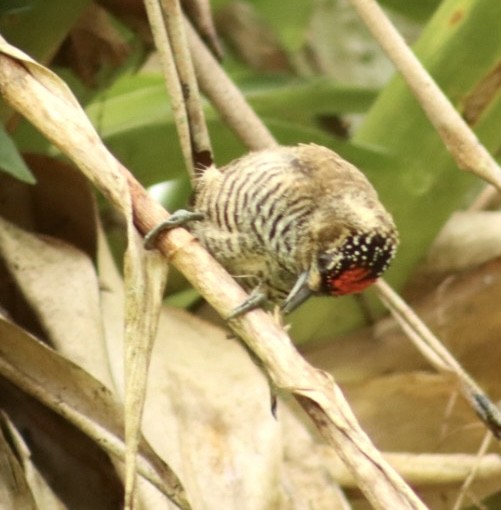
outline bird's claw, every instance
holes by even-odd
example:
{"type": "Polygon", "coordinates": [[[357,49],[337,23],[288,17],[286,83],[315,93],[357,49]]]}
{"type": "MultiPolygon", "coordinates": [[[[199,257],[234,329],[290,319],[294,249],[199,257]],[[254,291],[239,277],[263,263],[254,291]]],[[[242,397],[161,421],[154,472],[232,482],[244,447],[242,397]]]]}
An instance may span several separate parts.
{"type": "Polygon", "coordinates": [[[227,321],[234,319],[241,316],[250,311],[260,307],[267,300],[267,296],[263,292],[258,289],[255,289],[244,302],[235,308],[233,310],[226,318],[227,321]]]}
{"type": "Polygon", "coordinates": [[[154,248],[159,235],[164,231],[182,226],[192,221],[202,220],[206,217],[201,213],[180,209],[173,213],[170,217],[149,231],[144,238],[144,247],[149,250],[154,248]]]}

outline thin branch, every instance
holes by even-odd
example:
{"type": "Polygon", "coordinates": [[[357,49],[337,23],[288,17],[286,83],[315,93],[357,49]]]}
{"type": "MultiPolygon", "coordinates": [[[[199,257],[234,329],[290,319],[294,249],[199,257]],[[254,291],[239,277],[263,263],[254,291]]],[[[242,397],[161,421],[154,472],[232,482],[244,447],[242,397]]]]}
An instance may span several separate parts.
{"type": "Polygon", "coordinates": [[[203,43],[187,20],[187,33],[192,52],[193,60],[197,77],[201,89],[210,100],[223,119],[228,125],[245,144],[250,150],[258,150],[276,146],[277,143],[273,136],[246,101],[241,92],[230,79],[203,43]]]}
{"type": "Polygon", "coordinates": [[[182,90],[188,121],[188,127],[190,134],[191,148],[194,165],[195,174],[212,165],[213,157],[211,145],[201,101],[197,82],[186,37],[182,11],[178,0],[161,0],[166,28],[172,48],[172,55],[177,70],[178,80],[182,90]]]}
{"type": "Polygon", "coordinates": [[[375,0],[350,0],[356,11],[376,40],[400,72],[459,167],[464,170],[470,171],[491,184],[501,191],[501,169],[497,163],[452,105],[446,96],[431,77],[409,47],[375,0]]]}
{"type": "Polygon", "coordinates": [[[486,209],[499,198],[499,191],[492,186],[489,185],[484,188],[466,210],[471,211],[480,211],[486,209]]]}
{"type": "Polygon", "coordinates": [[[487,454],[489,448],[492,442],[492,434],[487,433],[484,437],[477,453],[476,460],[475,464],[472,467],[469,474],[464,480],[453,508],[451,510],[460,510],[463,506],[464,500],[468,492],[468,491],[476,477],[480,468],[482,460],[487,454]]]}
{"type": "Polygon", "coordinates": [[[214,23],[211,9],[210,0],[182,0],[182,7],[194,24],[197,31],[202,37],[204,41],[210,48],[217,59],[221,60],[223,57],[223,52],[214,23]]]}
{"type": "MultiPolygon", "coordinates": [[[[488,453],[485,449],[486,438],[483,438],[481,447],[476,454],[456,453],[412,453],[408,452],[394,453],[385,453],[385,457],[404,477],[414,487],[425,487],[428,491],[433,492],[432,487],[437,491],[444,487],[462,484],[475,471],[476,481],[480,483],[492,480],[498,480],[501,475],[501,456],[496,453],[488,453]]],[[[334,479],[348,492],[357,487],[351,475],[331,452],[325,452],[321,450],[328,473],[334,479]]],[[[491,434],[487,431],[487,437],[493,438],[491,434]]]]}
{"type": "Polygon", "coordinates": [[[158,0],[144,0],[149,22],[159,54],[165,81],[173,112],[182,152],[189,175],[194,177],[194,163],[191,148],[190,134],[188,120],[188,116],[185,105],[183,94],[174,59],[170,41],[165,28],[163,13],[158,0]]]}

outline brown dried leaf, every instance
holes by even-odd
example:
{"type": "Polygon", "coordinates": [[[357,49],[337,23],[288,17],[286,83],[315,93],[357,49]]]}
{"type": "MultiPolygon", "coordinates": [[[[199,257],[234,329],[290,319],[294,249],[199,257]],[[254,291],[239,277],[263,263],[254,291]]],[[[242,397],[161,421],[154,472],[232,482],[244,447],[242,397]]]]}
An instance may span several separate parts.
{"type": "Polygon", "coordinates": [[[163,257],[156,251],[147,252],[143,247],[143,238],[136,234],[129,239],[129,243],[135,243],[140,258],[127,257],[124,269],[124,277],[126,284],[126,319],[125,324],[126,352],[125,365],[126,369],[125,408],[126,470],[126,483],[125,508],[133,508],[134,492],[137,476],[136,458],[141,438],[141,426],[145,396],[148,371],[164,291],[167,278],[167,264],[163,257]]]}
{"type": "Polygon", "coordinates": [[[67,65],[90,86],[97,86],[96,76],[104,66],[109,65],[119,67],[130,53],[130,49],[122,36],[116,28],[106,11],[97,5],[91,4],[83,13],[68,36],[57,57],[57,63],[67,65]]]}
{"type": "Polygon", "coordinates": [[[0,214],[6,219],[28,230],[34,230],[41,234],[59,238],[79,248],[93,258],[96,251],[96,228],[97,212],[94,196],[87,180],[74,166],[51,157],[34,154],[24,154],[24,158],[37,180],[36,186],[29,186],[4,174],[0,174],[0,214]]]}
{"type": "Polygon", "coordinates": [[[210,4],[210,0],[182,0],[182,7],[194,25],[204,41],[219,60],[221,60],[223,56],[223,50],[218,37],[214,23],[210,4]]]}
{"type": "Polygon", "coordinates": [[[244,62],[257,71],[276,72],[291,72],[291,66],[287,54],[273,31],[259,15],[251,3],[238,1],[229,3],[219,10],[216,16],[217,29],[230,44],[244,62]]]}
{"type": "MultiPolygon", "coordinates": [[[[24,115],[52,142],[75,162],[84,173],[123,215],[126,220],[128,243],[125,255],[125,265],[130,268],[137,268],[141,266],[140,251],[136,243],[131,241],[135,235],[130,194],[124,169],[106,148],[80,106],[66,85],[52,72],[35,62],[29,57],[0,38],[0,62],[2,66],[0,85],[2,93],[7,101],[24,115]],[[65,125],[66,130],[60,129],[60,125],[65,125]]],[[[176,477],[172,476],[163,490],[178,497],[179,505],[187,505],[176,477]],[[173,482],[174,487],[168,485],[173,482]]],[[[127,349],[139,349],[136,343],[141,340],[130,334],[127,339],[126,344],[127,349]]],[[[133,288],[138,283],[131,278],[125,282],[126,287],[133,288]]],[[[128,438],[134,435],[128,426],[128,438]]],[[[131,477],[126,477],[129,489],[131,477]]],[[[153,333],[152,328],[147,328],[149,334],[153,333]]],[[[132,358],[127,354],[126,359],[132,358]]],[[[140,274],[139,270],[133,274],[140,274]]],[[[157,312],[152,310],[153,315],[157,312]]]]}
{"type": "Polygon", "coordinates": [[[62,353],[93,375],[110,388],[111,380],[107,363],[107,355],[103,338],[98,303],[98,280],[91,262],[87,256],[74,247],[56,239],[34,235],[19,228],[0,217],[0,254],[16,284],[35,313],[51,343],[62,353]]]}
{"type": "Polygon", "coordinates": [[[194,508],[240,508],[243,500],[248,508],[289,508],[283,505],[283,489],[278,482],[281,460],[280,428],[270,411],[270,391],[266,380],[250,359],[246,350],[234,339],[228,339],[226,332],[179,310],[164,309],[160,318],[159,331],[150,368],[143,428],[145,436],[162,456],[170,461],[182,478],[194,508]]]}
{"type": "Polygon", "coordinates": [[[415,271],[406,287],[406,295],[414,299],[423,295],[431,290],[448,275],[453,274],[477,267],[496,257],[501,256],[501,211],[469,211],[467,212],[456,212],[447,222],[431,246],[425,259],[415,271]]]}
{"type": "MultiPolygon", "coordinates": [[[[431,509],[450,509],[458,494],[463,482],[476,462],[475,455],[481,444],[486,431],[466,402],[461,399],[456,399],[457,391],[453,382],[440,375],[413,372],[406,374],[380,377],[345,389],[355,412],[366,430],[379,448],[389,452],[406,452],[408,457],[399,459],[400,471],[418,491],[431,509]],[[442,455],[434,459],[418,456],[413,462],[411,452],[418,454],[463,454],[459,456],[442,455]]],[[[501,489],[501,460],[497,446],[493,448],[497,455],[480,459],[481,466],[470,490],[479,500],[501,489]]]]}
{"type": "MultiPolygon", "coordinates": [[[[0,320],[0,374],[23,391],[36,398],[89,436],[105,450],[122,459],[124,455],[123,434],[123,408],[109,390],[86,372],[42,344],[13,324],[4,320],[0,320]]],[[[188,508],[183,491],[175,475],[145,442],[141,441],[139,458],[140,472],[159,488],[178,501],[182,508],[188,508]]]]}
{"type": "MultiPolygon", "coordinates": [[[[454,383],[440,375],[415,372],[407,374],[381,377],[358,384],[348,384],[343,388],[357,416],[372,439],[381,450],[386,452],[385,457],[433,510],[450,510],[467,476],[478,463],[478,470],[469,491],[480,499],[500,490],[501,458],[496,447],[492,449],[496,452],[477,459],[476,453],[486,432],[465,402],[459,400],[451,407],[450,402],[455,393],[454,383]]],[[[314,429],[305,424],[294,402],[287,401],[287,409],[281,408],[280,417],[284,438],[284,457],[290,478],[300,485],[291,490],[295,494],[306,490],[302,483],[311,490],[311,483],[321,480],[330,480],[315,494],[320,500],[333,490],[335,480],[346,490],[350,501],[358,508],[371,508],[360,492],[352,476],[335,453],[325,445],[314,429]]]]}
{"type": "MultiPolygon", "coordinates": [[[[41,473],[36,465],[33,461],[30,449],[24,440],[20,431],[5,413],[3,417],[10,442],[13,446],[16,455],[22,468],[25,477],[37,506],[41,510],[47,509],[54,510],[66,510],[67,508],[55,493],[41,473]]],[[[82,481],[84,475],[81,469],[78,470],[79,477],[82,481]]],[[[33,441],[33,437],[29,438],[33,441]]],[[[18,508],[26,508],[23,506],[18,508]]]]}
{"type": "Polygon", "coordinates": [[[34,499],[22,468],[16,455],[4,434],[3,426],[6,424],[2,418],[0,429],[0,507],[3,510],[16,510],[20,509],[33,510],[37,508],[34,499]]]}

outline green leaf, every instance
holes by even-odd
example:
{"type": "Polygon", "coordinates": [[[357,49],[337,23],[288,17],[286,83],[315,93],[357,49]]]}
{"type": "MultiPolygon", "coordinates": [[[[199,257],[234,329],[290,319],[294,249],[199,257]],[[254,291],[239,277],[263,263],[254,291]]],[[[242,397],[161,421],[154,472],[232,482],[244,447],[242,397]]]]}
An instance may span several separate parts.
{"type": "MultiPolygon", "coordinates": [[[[90,4],[90,0],[38,0],[28,4],[28,8],[18,12],[13,16],[3,16],[0,20],[0,32],[7,41],[25,52],[40,63],[46,63],[54,54],[84,9],[90,4]]],[[[23,0],[22,4],[27,5],[23,0]]]]}
{"type": "Polygon", "coordinates": [[[36,0],[2,0],[2,3],[0,5],[0,16],[12,15],[16,15],[25,11],[31,9],[36,0]]]}
{"type": "Polygon", "coordinates": [[[428,20],[433,13],[438,7],[441,0],[423,0],[406,2],[402,2],[402,0],[381,0],[381,4],[409,18],[422,22],[428,20]]]}
{"type": "Polygon", "coordinates": [[[340,85],[326,78],[314,78],[307,80],[290,80],[276,85],[265,81],[265,87],[255,84],[249,87],[242,83],[242,88],[250,104],[258,113],[269,117],[274,116],[284,119],[305,121],[305,117],[310,118],[320,114],[327,115],[331,114],[364,113],[369,109],[377,96],[377,89],[340,85]]]}
{"type": "Polygon", "coordinates": [[[297,50],[303,44],[307,31],[309,21],[314,7],[314,2],[311,0],[288,0],[286,3],[282,2],[271,2],[268,0],[253,0],[252,4],[265,18],[279,36],[283,44],[291,51],[297,50]]]}
{"type": "Polygon", "coordinates": [[[20,155],[13,141],[1,125],[0,126],[0,170],[4,171],[4,172],[13,176],[21,181],[31,184],[36,182],[35,178],[20,155]]]}
{"type": "MultiPolygon", "coordinates": [[[[185,177],[186,173],[178,142],[176,130],[162,77],[158,75],[141,75],[121,79],[101,97],[87,107],[87,112],[100,134],[114,153],[125,163],[146,186],[176,178],[185,177]]],[[[362,111],[371,104],[374,98],[374,91],[336,87],[328,81],[315,79],[310,82],[299,83],[289,89],[289,84],[265,87],[264,83],[254,84],[249,93],[249,101],[255,106],[281,143],[288,144],[310,141],[330,146],[358,164],[383,165],[383,153],[364,146],[336,140],[317,127],[314,114],[322,112],[333,113],[340,111],[362,111]],[[295,113],[291,116],[289,104],[292,100],[297,107],[295,113]]],[[[221,121],[210,106],[205,103],[205,111],[217,163],[223,165],[247,152],[245,147],[221,121]]]]}

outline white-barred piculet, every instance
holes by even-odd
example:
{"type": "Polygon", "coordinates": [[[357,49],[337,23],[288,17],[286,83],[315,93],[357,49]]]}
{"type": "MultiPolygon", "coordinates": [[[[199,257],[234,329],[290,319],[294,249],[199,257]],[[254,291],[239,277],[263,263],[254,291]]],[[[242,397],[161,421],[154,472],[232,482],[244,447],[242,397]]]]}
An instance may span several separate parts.
{"type": "MultiPolygon", "coordinates": [[[[186,220],[199,218],[186,226],[209,251],[246,290],[253,291],[249,300],[239,307],[232,316],[240,314],[264,302],[280,304],[285,312],[289,312],[313,295],[337,296],[360,292],[373,283],[388,267],[395,254],[398,243],[398,235],[393,219],[380,202],[377,193],[362,172],[331,150],[314,144],[302,144],[295,146],[284,146],[253,152],[219,169],[214,166],[205,169],[195,180],[193,212],[186,215],[186,220]]],[[[172,221],[153,230],[154,234],[163,229],[184,222],[182,214],[172,221]]]]}

